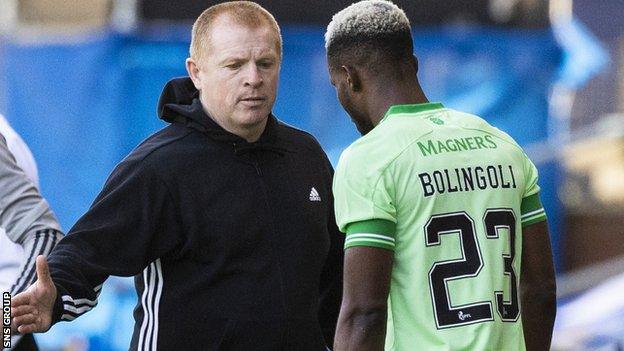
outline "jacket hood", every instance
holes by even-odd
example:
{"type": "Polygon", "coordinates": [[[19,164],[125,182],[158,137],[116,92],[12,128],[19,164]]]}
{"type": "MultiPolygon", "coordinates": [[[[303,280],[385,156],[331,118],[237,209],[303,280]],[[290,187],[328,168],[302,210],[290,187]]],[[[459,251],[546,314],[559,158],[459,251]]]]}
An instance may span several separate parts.
{"type": "Polygon", "coordinates": [[[204,111],[199,100],[199,92],[195,87],[192,81],[189,77],[173,78],[165,86],[158,101],[158,114],[161,120],[171,123],[184,120],[191,120],[205,127],[210,127],[213,121],[204,111]]]}

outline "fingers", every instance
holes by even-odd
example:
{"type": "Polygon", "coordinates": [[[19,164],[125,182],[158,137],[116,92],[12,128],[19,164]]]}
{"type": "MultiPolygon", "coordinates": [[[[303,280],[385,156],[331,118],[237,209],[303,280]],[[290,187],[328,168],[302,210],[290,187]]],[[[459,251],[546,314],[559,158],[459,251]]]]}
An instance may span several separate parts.
{"type": "Polygon", "coordinates": [[[20,306],[24,305],[28,305],[30,302],[31,293],[29,291],[25,291],[25,292],[20,293],[15,296],[11,298],[11,305],[12,309],[14,309],[20,306]]]}
{"type": "MultiPolygon", "coordinates": [[[[40,322],[40,317],[34,314],[27,314],[25,315],[21,315],[23,316],[13,318],[13,321],[16,326],[20,326],[32,324],[39,324],[40,322]]],[[[18,329],[19,332],[19,327],[18,329]]]]}
{"type": "Polygon", "coordinates": [[[38,328],[36,324],[29,324],[27,325],[23,325],[19,326],[18,331],[21,334],[29,334],[39,332],[38,328]]]}
{"type": "Polygon", "coordinates": [[[35,310],[33,306],[28,305],[29,301],[29,295],[26,293],[20,293],[11,299],[11,329],[13,333],[17,333],[19,324],[16,323],[16,318],[25,314],[31,313],[35,310]]]}
{"type": "Polygon", "coordinates": [[[11,323],[11,333],[13,334],[17,334],[19,333],[18,329],[18,325],[13,321],[11,323]]]}
{"type": "Polygon", "coordinates": [[[28,305],[25,305],[13,308],[12,307],[11,316],[11,328],[14,332],[18,331],[18,327],[24,324],[30,324],[37,320],[36,319],[38,312],[35,307],[28,305]]]}
{"type": "Polygon", "coordinates": [[[37,279],[45,285],[52,285],[53,283],[51,278],[50,275],[49,269],[46,257],[42,255],[39,255],[36,260],[36,265],[37,279]]]}
{"type": "Polygon", "coordinates": [[[22,334],[42,332],[46,331],[49,327],[45,327],[41,317],[35,308],[31,313],[27,313],[17,316],[12,317],[11,328],[12,330],[22,334]]]}
{"type": "Polygon", "coordinates": [[[11,319],[11,329],[13,333],[18,332],[19,328],[20,325],[21,327],[20,318],[24,318],[24,315],[23,315],[19,317],[12,316],[11,319]]]}
{"type": "Polygon", "coordinates": [[[19,317],[23,315],[30,314],[34,313],[36,310],[34,306],[27,305],[23,305],[23,306],[16,307],[12,307],[12,309],[11,313],[13,318],[19,317]]]}

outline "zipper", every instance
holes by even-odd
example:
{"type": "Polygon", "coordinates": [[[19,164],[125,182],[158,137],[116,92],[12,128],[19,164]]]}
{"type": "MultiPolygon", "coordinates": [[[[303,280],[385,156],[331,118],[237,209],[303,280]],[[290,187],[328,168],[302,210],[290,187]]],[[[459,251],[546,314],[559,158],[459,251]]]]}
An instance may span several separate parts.
{"type": "MultiPolygon", "coordinates": [[[[287,310],[288,312],[284,276],[282,264],[279,256],[275,240],[278,235],[275,223],[274,209],[269,200],[269,189],[264,179],[259,179],[260,189],[261,189],[266,210],[265,213],[268,214],[267,223],[269,231],[273,234],[268,239],[270,243],[272,258],[276,264],[280,295],[281,305],[284,321],[283,329],[281,333],[281,349],[283,350],[288,341],[287,338],[287,332],[289,328],[287,310]]],[[[262,172],[257,160],[255,160],[254,165],[260,177],[262,177],[262,172]]]]}
{"type": "Polygon", "coordinates": [[[263,175],[262,171],[259,164],[258,160],[256,159],[253,163],[253,164],[258,175],[258,176],[262,177],[263,175]]]}

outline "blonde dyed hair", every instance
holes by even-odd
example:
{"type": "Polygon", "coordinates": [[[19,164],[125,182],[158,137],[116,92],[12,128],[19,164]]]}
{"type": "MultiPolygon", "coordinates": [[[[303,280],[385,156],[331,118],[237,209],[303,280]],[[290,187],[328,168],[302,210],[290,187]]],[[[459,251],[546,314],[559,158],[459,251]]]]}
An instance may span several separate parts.
{"type": "Polygon", "coordinates": [[[404,32],[410,32],[410,23],[403,10],[393,3],[386,0],[365,0],[352,4],[334,15],[327,29],[325,36],[325,45],[326,49],[332,46],[333,42],[343,38],[352,38],[355,42],[360,38],[394,34],[404,32]]]}
{"type": "Polygon", "coordinates": [[[258,4],[250,1],[231,1],[212,6],[207,9],[198,17],[193,26],[192,31],[192,37],[190,47],[190,55],[194,60],[198,60],[209,51],[211,26],[222,16],[227,16],[227,18],[237,24],[255,29],[264,26],[268,26],[274,33],[277,39],[276,48],[281,58],[282,51],[282,43],[281,32],[279,26],[271,13],[258,4]]]}

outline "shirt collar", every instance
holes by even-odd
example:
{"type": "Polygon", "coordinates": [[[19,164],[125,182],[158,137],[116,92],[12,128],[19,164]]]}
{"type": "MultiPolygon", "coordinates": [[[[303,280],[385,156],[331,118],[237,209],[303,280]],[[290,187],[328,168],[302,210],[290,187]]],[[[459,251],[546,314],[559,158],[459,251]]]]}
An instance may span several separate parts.
{"type": "Polygon", "coordinates": [[[442,103],[436,102],[429,102],[431,103],[411,104],[407,104],[395,105],[391,106],[384,116],[385,118],[391,115],[398,114],[413,114],[432,110],[445,108],[442,103]]]}

